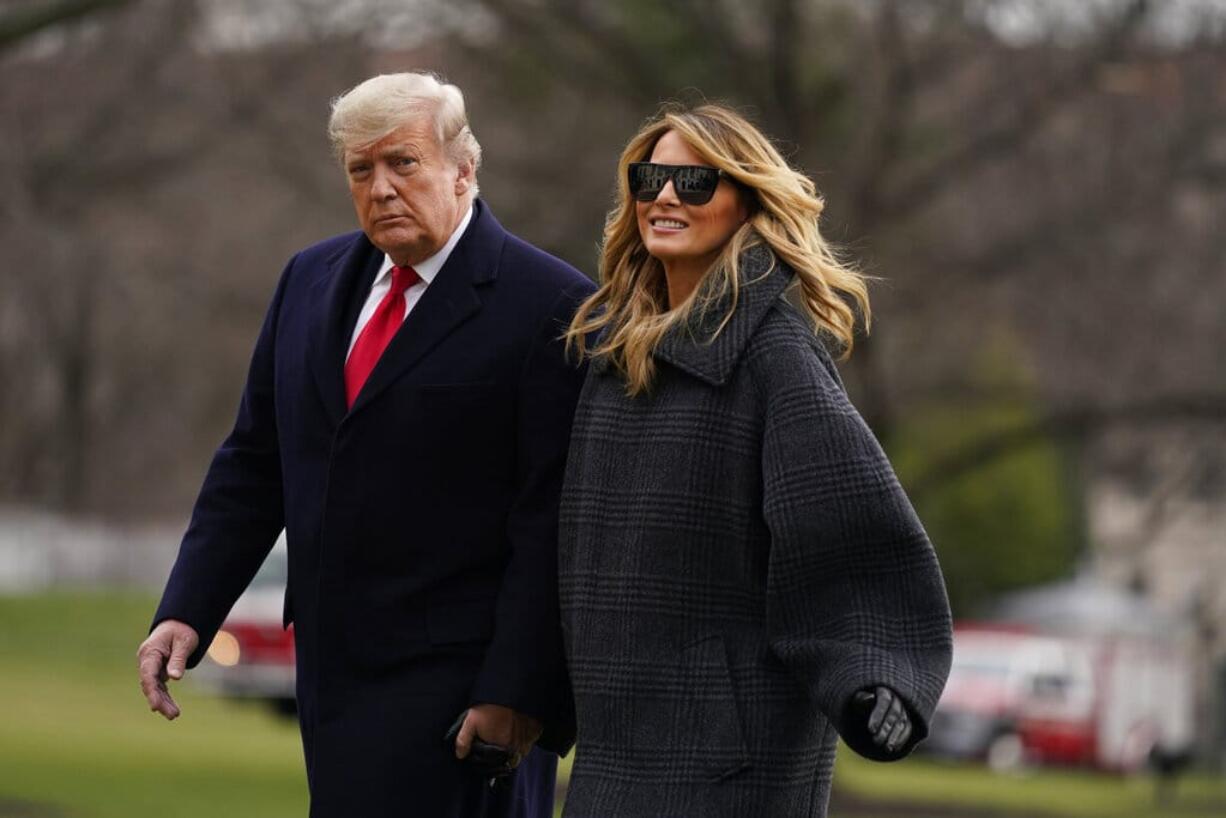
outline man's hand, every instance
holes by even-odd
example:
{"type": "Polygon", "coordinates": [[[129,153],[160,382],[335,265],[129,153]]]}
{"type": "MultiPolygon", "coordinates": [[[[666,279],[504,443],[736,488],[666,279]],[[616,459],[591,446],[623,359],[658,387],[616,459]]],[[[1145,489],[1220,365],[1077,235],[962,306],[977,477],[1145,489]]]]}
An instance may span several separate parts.
{"type": "Polygon", "coordinates": [[[176,620],[165,620],[158,625],[138,649],[137,655],[141,688],[152,711],[160,713],[168,720],[173,720],[181,714],[180,709],[171,696],[167,688],[168,679],[178,680],[183,677],[187,659],[199,644],[199,636],[191,626],[176,620]]]}
{"type": "Polygon", "coordinates": [[[872,704],[872,709],[867,718],[867,730],[874,743],[892,754],[905,745],[911,734],[912,728],[909,716],[899,696],[890,688],[878,685],[873,691],[864,690],[856,693],[853,698],[856,705],[865,710],[872,704]]]}
{"type": "Polygon", "coordinates": [[[514,769],[527,754],[542,732],[542,723],[531,716],[520,714],[507,707],[491,704],[480,704],[470,707],[455,741],[456,758],[463,759],[468,756],[474,738],[493,744],[511,749],[510,769],[514,769]]]}

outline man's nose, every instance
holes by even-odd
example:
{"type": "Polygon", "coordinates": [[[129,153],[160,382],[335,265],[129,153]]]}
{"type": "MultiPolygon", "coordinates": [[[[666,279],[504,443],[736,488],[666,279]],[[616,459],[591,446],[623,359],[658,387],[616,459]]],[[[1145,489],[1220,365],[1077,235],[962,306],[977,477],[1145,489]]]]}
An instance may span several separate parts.
{"type": "Polygon", "coordinates": [[[392,184],[387,172],[376,167],[374,170],[371,188],[371,196],[377,200],[385,201],[395,198],[397,194],[394,185],[392,184]]]}

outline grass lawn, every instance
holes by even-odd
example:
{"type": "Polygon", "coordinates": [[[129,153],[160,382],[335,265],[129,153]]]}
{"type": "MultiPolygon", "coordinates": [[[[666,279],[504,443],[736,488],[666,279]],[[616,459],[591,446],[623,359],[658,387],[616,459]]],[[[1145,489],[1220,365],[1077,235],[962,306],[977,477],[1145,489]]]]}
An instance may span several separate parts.
{"type": "Polygon", "coordinates": [[[831,818],[869,816],[907,815],[911,818],[937,818],[948,815],[970,818],[1041,818],[1049,815],[1064,818],[1223,818],[1226,814],[1226,777],[1194,773],[1180,780],[1170,801],[1160,806],[1155,803],[1154,781],[1147,775],[1128,777],[1080,771],[1047,769],[1019,775],[994,775],[980,765],[945,763],[918,756],[893,764],[874,764],[863,759],[841,746],[835,774],[835,807],[841,799],[854,804],[854,809],[831,809],[831,818]],[[932,812],[921,810],[926,804],[932,812]]]}
{"type": "MultiPolygon", "coordinates": [[[[0,818],[129,818],[146,814],[167,818],[227,817],[301,818],[307,814],[306,788],[296,725],[257,706],[218,700],[181,683],[173,688],[185,714],[172,724],[149,712],[137,685],[134,654],[154,607],[154,598],[136,594],[55,593],[24,597],[0,597],[0,761],[0,818]]],[[[1201,774],[1181,781],[1173,804],[1154,807],[1152,781],[1053,770],[1024,776],[994,776],[975,766],[940,764],[920,757],[887,766],[865,762],[844,749],[837,764],[832,818],[1043,818],[1221,818],[1226,815],[1226,780],[1201,774]]]]}
{"type": "Polygon", "coordinates": [[[131,818],[142,814],[181,818],[240,816],[300,818],[306,814],[306,789],[297,726],[254,705],[237,705],[203,695],[184,683],[173,688],[184,714],[172,724],[149,712],[139,689],[135,669],[135,649],[146,630],[156,601],[145,595],[59,593],[25,597],[0,597],[0,774],[0,816],[72,816],[76,818],[131,818]]]}

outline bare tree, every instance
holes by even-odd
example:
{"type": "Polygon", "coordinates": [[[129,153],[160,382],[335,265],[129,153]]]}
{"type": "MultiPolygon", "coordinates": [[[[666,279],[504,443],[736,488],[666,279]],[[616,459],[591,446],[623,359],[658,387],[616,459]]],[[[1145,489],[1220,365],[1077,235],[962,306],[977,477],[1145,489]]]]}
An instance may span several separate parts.
{"type": "MultiPolygon", "coordinates": [[[[874,0],[870,2],[767,0],[745,3],[585,2],[581,0],[469,0],[447,5],[496,24],[456,30],[457,71],[498,126],[489,154],[511,165],[486,195],[506,197],[526,234],[552,242],[562,253],[590,264],[602,214],[608,206],[613,161],[639,121],[667,97],[723,99],[753,114],[828,194],[827,229],[885,281],[875,291],[875,332],[860,342],[846,375],[870,424],[891,447],[907,447],[922,433],[914,419],[937,405],[947,414],[989,414],[1014,405],[1011,423],[972,424],[908,475],[921,502],[1037,446],[1064,452],[1073,473],[1090,474],[1098,437],[1120,428],[1150,430],[1190,424],[1219,429],[1226,420],[1226,363],[1214,351],[1226,344],[1226,277],[1221,276],[1222,234],[1208,225],[1223,203],[1221,184],[1226,103],[1214,82],[1226,66],[1221,46],[1223,12],[1197,36],[1167,37],[1169,5],[1130,0],[1085,5],[1031,4],[1027,30],[1002,28],[1002,21],[1025,4],[1000,0],[874,0]],[[984,348],[999,338],[1010,350],[1007,378],[981,361],[984,348]],[[494,81],[464,67],[468,61],[497,68],[494,81]],[[567,174],[549,173],[557,156],[566,156],[567,174]]],[[[1070,559],[1090,535],[1082,529],[1065,535],[1070,559]]]]}
{"type": "Polygon", "coordinates": [[[322,138],[328,98],[377,70],[439,69],[464,86],[486,156],[482,192],[508,226],[592,273],[620,146],[664,97],[725,99],[756,117],[829,196],[826,230],[884,280],[875,293],[877,321],[846,374],[870,423],[891,447],[915,437],[915,413],[933,404],[962,412],[1004,403],[1029,407],[1012,424],[968,433],[911,475],[920,496],[1029,447],[1092,440],[1102,429],[1187,422],[1189,405],[1219,413],[1223,378],[1223,234],[1214,227],[1226,173],[1220,27],[1174,41],[1156,35],[1162,4],[1119,0],[1089,24],[1005,37],[994,20],[1002,0],[774,0],[656,3],[645,0],[426,0],[413,7],[385,0],[347,5],[344,16],[320,0],[226,7],[261,18],[260,36],[217,30],[208,6],[177,0],[127,4],[82,24],[48,23],[50,49],[10,49],[1,57],[0,268],[7,289],[0,313],[0,375],[24,388],[0,393],[0,496],[126,514],[183,508],[207,456],[228,423],[251,341],[279,267],[294,249],[353,225],[341,179],[322,138]],[[979,361],[988,336],[1003,338],[1018,377],[998,378],[979,361]]]}
{"type": "Polygon", "coordinates": [[[60,26],[51,54],[14,52],[8,56],[0,96],[8,116],[0,129],[3,172],[0,267],[6,283],[6,331],[0,335],[0,373],[25,387],[0,401],[0,450],[8,467],[0,478],[0,490],[7,498],[77,510],[104,508],[113,513],[146,513],[167,507],[159,492],[181,500],[186,486],[194,481],[202,451],[215,444],[232,409],[242,362],[278,269],[293,248],[341,227],[345,204],[340,179],[327,154],[322,125],[328,96],[368,70],[353,40],[283,44],[257,53],[201,44],[201,13],[195,2],[176,0],[132,5],[83,26],[60,26]],[[171,456],[170,440],[186,441],[186,450],[171,456]]]}

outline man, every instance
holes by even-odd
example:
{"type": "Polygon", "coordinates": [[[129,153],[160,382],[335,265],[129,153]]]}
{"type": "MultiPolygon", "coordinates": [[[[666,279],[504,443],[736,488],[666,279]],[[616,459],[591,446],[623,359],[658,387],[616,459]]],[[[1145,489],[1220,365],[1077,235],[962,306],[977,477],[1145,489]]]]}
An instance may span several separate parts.
{"type": "Polygon", "coordinates": [[[295,255],[283,273],[257,343],[235,427],[213,459],[149,636],[138,652],[141,682],[151,708],[171,720],[180,713],[165,684],[194,666],[284,526],[290,547],[284,624],[295,623],[298,701],[314,818],[551,815],[556,757],[532,745],[564,754],[573,738],[555,589],[557,503],[571,420],[583,374],[568,362],[559,337],[592,284],[579,272],[505,232],[476,193],[480,148],[468,127],[461,91],[425,73],[373,77],[335,100],[328,131],[345,171],[362,231],[324,241],[295,255]],[[475,739],[509,748],[517,770],[497,788],[466,756],[475,739]],[[454,749],[443,745],[448,726],[467,709],[454,749]]]}

